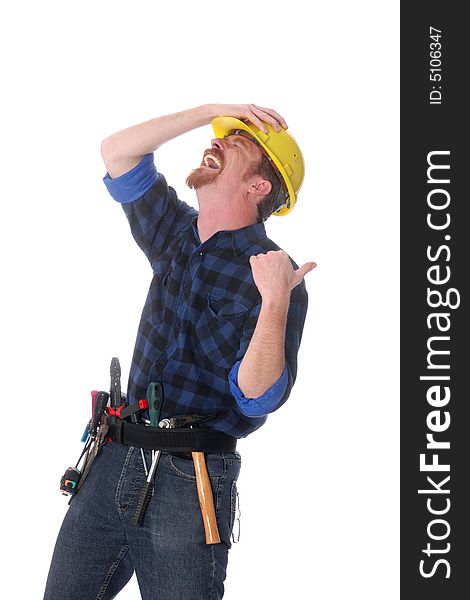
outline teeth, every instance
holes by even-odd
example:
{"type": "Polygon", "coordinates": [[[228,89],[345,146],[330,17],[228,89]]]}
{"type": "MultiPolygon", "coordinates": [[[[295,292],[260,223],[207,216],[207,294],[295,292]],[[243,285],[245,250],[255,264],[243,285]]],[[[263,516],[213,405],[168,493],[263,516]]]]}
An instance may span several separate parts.
{"type": "Polygon", "coordinates": [[[221,164],[218,158],[211,154],[208,154],[204,156],[204,163],[206,166],[210,166],[208,160],[208,159],[212,159],[219,169],[221,168],[221,164]]]}

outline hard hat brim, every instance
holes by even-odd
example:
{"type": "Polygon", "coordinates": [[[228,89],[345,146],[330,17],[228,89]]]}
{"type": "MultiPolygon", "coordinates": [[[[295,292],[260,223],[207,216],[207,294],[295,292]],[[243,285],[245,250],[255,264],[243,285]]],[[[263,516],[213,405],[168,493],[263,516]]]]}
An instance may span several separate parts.
{"type": "Polygon", "coordinates": [[[288,175],[284,167],[276,156],[265,143],[271,135],[286,135],[293,139],[290,133],[283,129],[277,132],[267,123],[264,124],[268,130],[267,134],[251,123],[246,123],[234,117],[226,116],[217,117],[212,120],[212,126],[216,137],[222,138],[228,135],[235,130],[243,130],[252,135],[268,155],[269,155],[283,179],[286,185],[289,195],[289,206],[283,206],[272,214],[278,216],[283,216],[289,213],[293,208],[296,202],[296,195],[288,175]]]}

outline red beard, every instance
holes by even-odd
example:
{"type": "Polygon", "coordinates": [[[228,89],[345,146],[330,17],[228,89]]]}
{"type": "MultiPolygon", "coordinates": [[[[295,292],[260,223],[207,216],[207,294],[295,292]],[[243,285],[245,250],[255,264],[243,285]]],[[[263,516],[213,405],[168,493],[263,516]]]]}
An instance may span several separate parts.
{"type": "Polygon", "coordinates": [[[202,167],[198,167],[191,172],[188,176],[186,180],[186,184],[192,189],[198,189],[206,185],[212,184],[219,174],[221,170],[217,169],[210,169],[202,167]]]}
{"type": "Polygon", "coordinates": [[[204,150],[204,157],[211,155],[216,158],[221,166],[221,168],[215,169],[207,168],[204,164],[204,159],[202,165],[191,172],[186,180],[186,184],[192,189],[198,189],[206,185],[212,184],[223,169],[223,157],[221,152],[216,148],[212,148],[204,150]]]}

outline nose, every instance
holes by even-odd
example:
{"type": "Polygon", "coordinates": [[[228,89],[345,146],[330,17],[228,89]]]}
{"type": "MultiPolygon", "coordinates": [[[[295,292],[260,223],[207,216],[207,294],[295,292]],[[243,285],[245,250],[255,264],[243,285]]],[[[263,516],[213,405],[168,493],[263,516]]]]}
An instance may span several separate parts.
{"type": "Polygon", "coordinates": [[[223,147],[222,142],[223,142],[222,138],[216,138],[211,141],[211,145],[213,148],[217,148],[219,150],[223,150],[223,147]]]}

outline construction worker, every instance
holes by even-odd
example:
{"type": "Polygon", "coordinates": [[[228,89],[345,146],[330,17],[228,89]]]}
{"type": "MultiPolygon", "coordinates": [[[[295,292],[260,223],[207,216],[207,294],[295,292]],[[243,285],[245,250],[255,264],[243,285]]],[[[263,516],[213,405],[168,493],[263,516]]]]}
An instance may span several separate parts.
{"type": "MultiPolygon", "coordinates": [[[[144,397],[150,381],[162,382],[165,397],[161,416],[165,418],[194,413],[214,415],[206,425],[235,439],[249,435],[265,423],[268,414],[279,408],[288,398],[297,374],[297,355],[307,309],[304,275],[316,266],[312,261],[298,268],[288,255],[266,237],[264,222],[271,214],[282,216],[293,210],[304,173],[303,157],[284,120],[276,111],[258,106],[209,104],[147,121],[111,135],[102,142],[102,156],[107,169],[104,182],[113,198],[120,203],[129,221],[132,234],[151,264],[153,276],[138,330],[126,397],[131,404],[144,397]],[[197,168],[187,176],[187,185],[196,190],[199,212],[182,201],[155,167],[153,151],[175,137],[211,122],[216,134],[197,168]]],[[[237,483],[242,458],[237,451],[205,453],[215,506],[220,543],[206,544],[195,482],[195,469],[189,455],[163,451],[155,473],[154,490],[141,527],[132,526],[131,518],[152,454],[115,442],[103,444],[84,485],[69,508],[57,540],[44,597],[48,600],[113,599],[135,572],[143,600],[215,600],[223,597],[228,556],[236,517],[237,483]]]]}

